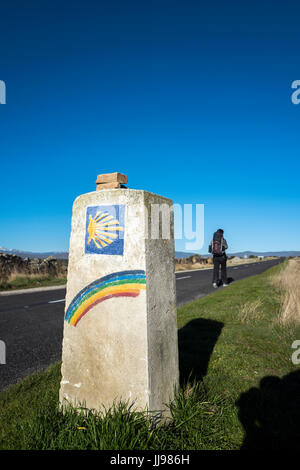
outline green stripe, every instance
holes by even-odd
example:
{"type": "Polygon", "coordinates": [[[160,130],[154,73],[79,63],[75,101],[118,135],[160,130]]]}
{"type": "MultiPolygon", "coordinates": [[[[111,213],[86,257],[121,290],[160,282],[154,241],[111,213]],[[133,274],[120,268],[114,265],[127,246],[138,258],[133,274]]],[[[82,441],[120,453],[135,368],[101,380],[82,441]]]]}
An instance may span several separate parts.
{"type": "Polygon", "coordinates": [[[131,284],[129,283],[138,284],[146,284],[146,279],[140,278],[136,278],[138,279],[128,279],[110,282],[93,290],[87,295],[83,297],[81,301],[77,304],[75,310],[73,310],[73,312],[69,317],[69,319],[71,319],[80,306],[89,298],[98,292],[108,287],[115,286],[113,285],[131,284]]]}

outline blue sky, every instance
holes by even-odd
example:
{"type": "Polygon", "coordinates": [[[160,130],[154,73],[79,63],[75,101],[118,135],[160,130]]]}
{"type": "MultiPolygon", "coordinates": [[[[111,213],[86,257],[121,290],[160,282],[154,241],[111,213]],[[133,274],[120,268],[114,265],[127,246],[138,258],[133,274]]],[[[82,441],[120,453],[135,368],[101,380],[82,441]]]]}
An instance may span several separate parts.
{"type": "MultiPolygon", "coordinates": [[[[19,1],[12,0],[1,3],[0,79],[5,81],[7,89],[6,105],[0,105],[1,205],[0,246],[35,251],[68,250],[72,203],[79,194],[94,191],[97,174],[118,171],[128,174],[129,187],[148,190],[171,198],[178,204],[205,204],[205,242],[200,252],[205,253],[213,230],[224,227],[230,251],[253,250],[299,250],[300,214],[299,172],[300,168],[299,147],[300,107],[291,103],[292,82],[300,78],[300,63],[298,47],[300,40],[299,16],[300,6],[296,1],[217,1],[213,2],[161,0],[144,2],[138,1],[19,1]]],[[[185,240],[176,242],[177,250],[185,250],[185,240]]]]}

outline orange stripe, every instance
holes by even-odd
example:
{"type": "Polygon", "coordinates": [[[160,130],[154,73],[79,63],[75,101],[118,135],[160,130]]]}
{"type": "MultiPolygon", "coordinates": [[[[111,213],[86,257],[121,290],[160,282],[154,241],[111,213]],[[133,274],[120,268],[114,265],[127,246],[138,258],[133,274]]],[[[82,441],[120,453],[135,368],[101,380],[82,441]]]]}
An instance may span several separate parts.
{"type": "Polygon", "coordinates": [[[146,289],[146,286],[142,284],[135,284],[131,283],[127,284],[119,285],[108,287],[96,293],[90,297],[84,302],[81,305],[76,312],[73,314],[71,322],[69,322],[73,324],[73,318],[76,324],[76,319],[81,316],[82,313],[87,307],[103,297],[111,294],[128,292],[139,293],[140,289],[146,289]]]}

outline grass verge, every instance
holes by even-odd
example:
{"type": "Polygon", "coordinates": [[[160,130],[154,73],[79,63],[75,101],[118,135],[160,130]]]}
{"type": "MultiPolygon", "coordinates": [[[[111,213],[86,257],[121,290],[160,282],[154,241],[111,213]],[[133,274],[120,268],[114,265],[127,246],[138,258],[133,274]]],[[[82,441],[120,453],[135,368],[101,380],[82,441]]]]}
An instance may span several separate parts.
{"type": "Polygon", "coordinates": [[[151,428],[151,423],[143,413],[129,413],[126,404],[118,404],[105,414],[79,414],[72,410],[64,414],[58,412],[58,395],[60,376],[60,364],[55,364],[45,372],[31,376],[0,394],[0,449],[109,449],[113,450],[140,449],[170,450],[207,449],[264,449],[297,448],[300,437],[300,371],[291,361],[293,340],[300,339],[300,327],[298,322],[281,325],[282,293],[274,286],[273,277],[284,270],[285,265],[278,265],[262,274],[241,281],[178,309],[179,347],[181,386],[174,401],[170,406],[172,417],[170,424],[151,428]]]}
{"type": "Polygon", "coordinates": [[[51,286],[62,285],[66,284],[67,279],[64,277],[56,277],[44,275],[17,275],[19,276],[14,276],[12,280],[4,281],[0,282],[0,291],[4,291],[20,289],[51,286]]]}

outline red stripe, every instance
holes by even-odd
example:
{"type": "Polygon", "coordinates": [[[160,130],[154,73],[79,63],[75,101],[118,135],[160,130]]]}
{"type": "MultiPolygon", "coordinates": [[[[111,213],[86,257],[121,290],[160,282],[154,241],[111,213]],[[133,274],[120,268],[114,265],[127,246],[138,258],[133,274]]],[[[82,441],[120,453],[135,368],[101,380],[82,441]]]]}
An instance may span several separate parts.
{"type": "Polygon", "coordinates": [[[139,293],[130,292],[126,292],[124,293],[120,293],[110,294],[97,300],[87,307],[86,308],[78,318],[75,323],[74,326],[76,326],[82,317],[92,308],[96,305],[110,298],[115,297],[119,297],[123,296],[128,297],[135,297],[139,295],[139,293]]]}

